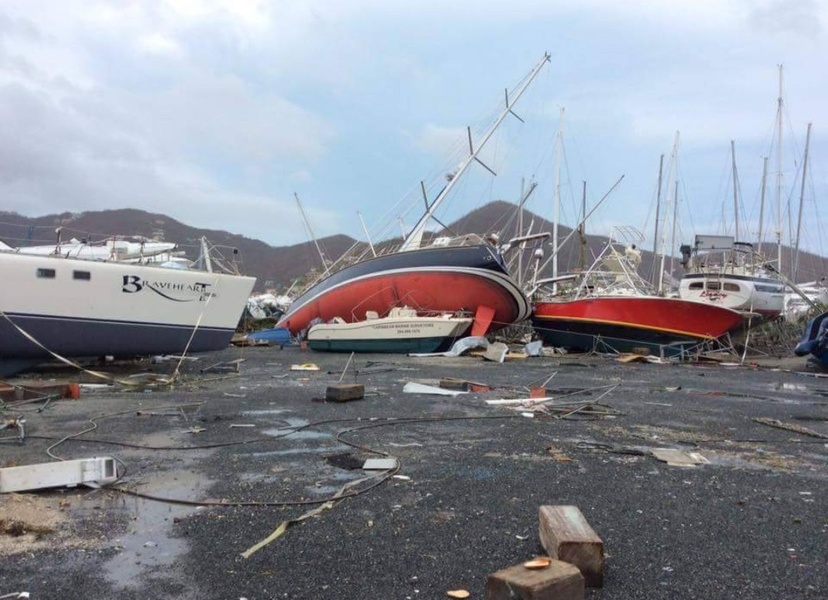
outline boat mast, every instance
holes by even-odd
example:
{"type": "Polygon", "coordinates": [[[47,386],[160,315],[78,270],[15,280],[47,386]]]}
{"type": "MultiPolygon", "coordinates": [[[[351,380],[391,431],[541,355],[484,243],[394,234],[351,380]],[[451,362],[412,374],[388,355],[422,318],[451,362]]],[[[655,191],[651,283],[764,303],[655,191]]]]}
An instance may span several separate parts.
{"type": "MultiPolygon", "coordinates": [[[[563,149],[562,147],[563,143],[562,135],[563,131],[564,107],[561,107],[559,115],[559,119],[558,130],[556,138],[556,164],[554,190],[553,234],[552,243],[554,249],[558,249],[558,233],[560,213],[560,166],[562,161],[563,149]]],[[[552,273],[553,278],[558,277],[558,253],[553,254],[552,273]]]]}
{"type": "Polygon", "coordinates": [[[777,104],[777,199],[777,229],[776,233],[777,241],[777,268],[781,273],[782,268],[782,126],[783,104],[783,67],[780,63],[779,68],[779,92],[777,104]]]}
{"type": "MultiPolygon", "coordinates": [[[[671,157],[672,164],[672,168],[670,172],[668,183],[668,189],[673,189],[673,183],[677,176],[677,153],[680,134],[677,130],[671,157]]],[[[659,293],[663,293],[663,279],[665,263],[666,249],[666,236],[662,233],[662,243],[657,291],[659,293]]],[[[671,254],[673,250],[671,247],[671,254]]]]}
{"type": "Polygon", "coordinates": [[[732,168],[733,186],[733,196],[734,218],[735,236],[734,238],[736,242],[740,242],[739,227],[738,186],[738,177],[735,154],[735,141],[731,139],[732,168]]]}
{"type": "Polygon", "coordinates": [[[583,271],[585,267],[586,249],[586,244],[587,242],[585,230],[586,202],[586,181],[583,180],[581,222],[578,227],[580,240],[579,251],[579,270],[583,271]]]}
{"type": "Polygon", "coordinates": [[[760,256],[762,254],[763,232],[764,211],[765,207],[766,186],[768,165],[768,157],[764,157],[763,162],[763,173],[761,185],[760,206],[759,226],[758,235],[758,247],[757,251],[760,256]]]}
{"type": "Polygon", "coordinates": [[[472,145],[470,128],[468,129],[470,154],[460,166],[449,182],[438,195],[404,240],[400,248],[401,252],[419,248],[425,227],[438,208],[470,165],[476,161],[485,166],[479,159],[478,155],[502,122],[509,114],[516,116],[512,109],[546,63],[550,61],[550,55],[546,52],[515,93],[511,100],[507,89],[506,94],[506,105],[502,112],[484,136],[476,148],[472,145]]]}
{"type": "MultiPolygon", "coordinates": [[[[655,265],[658,266],[659,251],[658,246],[659,226],[660,212],[661,198],[662,184],[663,166],[664,154],[661,154],[659,163],[658,182],[657,197],[655,221],[655,225],[653,249],[653,255],[655,259],[655,265]]],[[[655,276],[653,279],[657,279],[655,276]]],[[[657,283],[654,280],[653,283],[657,283]]]]}
{"type": "Polygon", "coordinates": [[[306,228],[308,233],[312,240],[320,257],[326,276],[329,272],[329,267],[322,251],[317,241],[307,217],[298,195],[298,193],[294,193],[295,199],[298,206],[306,228]]]}
{"type": "Polygon", "coordinates": [[[376,252],[369,233],[366,226],[360,211],[357,211],[357,213],[370,248],[370,249],[374,258],[377,256],[376,252]]]}
{"type": "Polygon", "coordinates": [[[677,179],[675,182],[674,194],[673,215],[671,242],[670,272],[671,279],[673,276],[674,264],[676,228],[677,220],[678,194],[679,184],[677,179]]]}
{"type": "Polygon", "coordinates": [[[804,198],[806,183],[808,160],[810,138],[812,123],[808,123],[807,128],[803,165],[801,188],[799,203],[797,227],[796,232],[794,255],[792,277],[795,282],[798,275],[799,259],[799,250],[804,198]]]}

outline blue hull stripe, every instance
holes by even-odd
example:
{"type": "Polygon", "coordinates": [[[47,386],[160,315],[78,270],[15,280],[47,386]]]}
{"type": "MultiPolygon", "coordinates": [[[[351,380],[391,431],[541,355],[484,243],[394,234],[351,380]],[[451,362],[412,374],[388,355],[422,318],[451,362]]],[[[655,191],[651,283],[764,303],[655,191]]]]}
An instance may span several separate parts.
{"type": "MultiPolygon", "coordinates": [[[[50,350],[66,357],[91,357],[107,355],[126,357],[141,355],[180,352],[184,350],[193,332],[193,327],[180,325],[56,317],[33,315],[7,314],[8,318],[50,350]]],[[[49,354],[25,337],[4,318],[0,318],[0,359],[50,358],[49,354]]],[[[199,327],[189,347],[190,352],[212,351],[227,348],[235,329],[199,327]]]]}

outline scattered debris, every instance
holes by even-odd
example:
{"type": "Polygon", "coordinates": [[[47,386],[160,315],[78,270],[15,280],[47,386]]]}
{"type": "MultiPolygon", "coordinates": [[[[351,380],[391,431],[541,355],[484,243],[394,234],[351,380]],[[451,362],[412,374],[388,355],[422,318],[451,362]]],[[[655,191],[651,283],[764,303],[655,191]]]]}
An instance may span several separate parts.
{"type": "Polygon", "coordinates": [[[337,501],[351,488],[374,479],[374,476],[368,477],[349,482],[342,486],[330,500],[319,506],[305,513],[294,519],[290,519],[282,522],[268,537],[256,544],[241,554],[243,558],[247,559],[255,553],[283,535],[290,526],[300,523],[325,511],[334,507],[337,501]]]}
{"type": "Polygon", "coordinates": [[[669,364],[670,361],[656,356],[631,353],[625,353],[617,356],[616,361],[621,363],[642,362],[657,364],[669,364]]]}
{"type": "Polygon", "coordinates": [[[366,460],[357,458],[349,452],[326,456],[326,462],[335,467],[347,470],[353,470],[362,469],[362,468],[366,460]]]}
{"type": "Polygon", "coordinates": [[[509,349],[507,345],[501,342],[495,342],[487,347],[485,351],[482,355],[484,359],[494,362],[503,363],[509,353],[509,349]]]}
{"type": "Polygon", "coordinates": [[[391,457],[389,458],[380,458],[366,459],[362,467],[363,470],[393,470],[398,468],[399,464],[396,458],[391,457]]]}
{"type": "Polygon", "coordinates": [[[584,579],[579,570],[574,566],[559,560],[551,560],[549,565],[545,568],[539,569],[527,569],[521,564],[498,571],[488,576],[485,589],[485,600],[512,600],[518,598],[542,598],[566,600],[583,599],[585,590],[584,579]]]}
{"type": "Polygon", "coordinates": [[[548,446],[546,449],[546,453],[553,458],[556,462],[573,462],[574,459],[566,455],[563,450],[554,446],[548,446]]]}
{"type": "Polygon", "coordinates": [[[363,384],[346,384],[338,383],[329,385],[326,387],[326,401],[335,402],[346,402],[356,400],[363,399],[365,394],[365,389],[363,384]]]}
{"type": "MultiPolygon", "coordinates": [[[[14,440],[21,443],[25,440],[25,427],[26,419],[21,417],[17,418],[5,419],[0,422],[0,430],[17,428],[18,432],[17,435],[12,437],[0,438],[0,441],[5,441],[14,440]]],[[[43,407],[37,411],[40,412],[43,407]]]]}
{"type": "Polygon", "coordinates": [[[665,449],[652,449],[651,454],[657,459],[666,463],[670,466],[688,467],[692,467],[703,464],[709,464],[709,460],[697,452],[689,452],[677,449],[663,448],[665,449]]]}
{"type": "Polygon", "coordinates": [[[445,593],[449,598],[458,599],[463,600],[461,599],[466,599],[470,597],[470,593],[464,589],[460,589],[456,590],[450,590],[445,593]]]}
{"type": "Polygon", "coordinates": [[[201,369],[201,373],[228,373],[226,372],[238,373],[240,368],[240,364],[247,359],[239,358],[234,360],[217,363],[201,369]]]}
{"type": "Polygon", "coordinates": [[[821,439],[828,439],[828,435],[816,431],[811,429],[794,424],[781,421],[776,419],[760,417],[758,418],[753,418],[752,420],[757,423],[772,427],[797,433],[803,435],[821,439]]]}
{"type": "Polygon", "coordinates": [[[403,393],[426,394],[448,396],[454,397],[467,392],[457,390],[443,389],[444,388],[413,382],[407,382],[403,389],[403,393]]]}
{"type": "Polygon", "coordinates": [[[487,348],[489,344],[488,338],[481,336],[470,336],[462,338],[454,343],[450,350],[445,352],[429,353],[412,353],[408,356],[415,357],[430,357],[434,356],[457,357],[470,350],[477,348],[487,348]]]}
{"type": "Polygon", "coordinates": [[[238,394],[234,393],[224,392],[223,395],[227,397],[243,399],[244,398],[246,398],[246,394],[238,394]]]}
{"type": "Polygon", "coordinates": [[[256,424],[248,424],[246,423],[242,424],[238,424],[234,423],[229,425],[230,428],[254,428],[256,424]]]}
{"type": "Polygon", "coordinates": [[[117,480],[115,461],[112,457],[96,457],[92,458],[52,462],[14,467],[0,468],[0,493],[5,493],[68,486],[72,487],[82,484],[88,484],[94,487],[111,483],[117,480]]]}
{"type": "Polygon", "coordinates": [[[443,389],[462,391],[469,391],[471,384],[472,383],[467,380],[456,378],[449,377],[445,377],[440,380],[439,387],[443,389]]]}
{"type": "Polygon", "coordinates": [[[523,563],[523,566],[528,569],[541,569],[549,567],[551,564],[551,559],[548,557],[539,557],[523,563]]]}
{"type": "Polygon", "coordinates": [[[524,348],[524,352],[527,356],[531,357],[535,357],[542,356],[543,344],[542,340],[537,340],[525,344],[524,348]]]}
{"type": "Polygon", "coordinates": [[[302,364],[295,364],[291,365],[290,370],[293,371],[318,371],[320,370],[319,366],[313,363],[304,363],[302,364]]]}
{"type": "Polygon", "coordinates": [[[550,556],[573,565],[579,569],[588,587],[603,587],[604,556],[603,542],[591,527],[577,506],[552,506],[548,505],[539,507],[539,532],[541,544],[550,556]]]}

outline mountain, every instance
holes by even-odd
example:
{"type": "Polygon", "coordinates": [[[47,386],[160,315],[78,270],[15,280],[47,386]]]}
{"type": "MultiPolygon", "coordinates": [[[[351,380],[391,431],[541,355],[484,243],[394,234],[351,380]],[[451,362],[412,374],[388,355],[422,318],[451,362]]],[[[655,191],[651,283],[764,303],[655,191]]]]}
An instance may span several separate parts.
{"type": "MultiPolygon", "coordinates": [[[[34,218],[25,217],[15,213],[0,212],[0,239],[13,246],[52,244],[57,240],[56,228],[61,228],[61,239],[65,241],[73,237],[95,241],[116,235],[139,236],[178,243],[191,259],[198,257],[198,242],[203,236],[228,259],[235,257],[241,271],[257,277],[257,291],[273,287],[284,291],[296,280],[321,267],[321,260],[312,242],[282,247],[273,247],[263,242],[221,230],[201,229],[189,226],[164,215],[129,209],[115,210],[57,214],[34,218]]],[[[450,223],[435,235],[449,235],[497,233],[503,242],[517,235],[516,205],[503,201],[494,201],[450,223]]],[[[800,252],[800,281],[818,279],[828,274],[828,260],[812,253],[800,252]]],[[[560,273],[579,266],[580,243],[577,232],[563,245],[558,257],[560,273]]],[[[336,235],[317,240],[327,259],[335,259],[357,242],[347,235],[336,235]]],[[[585,265],[589,265],[607,241],[606,236],[587,234],[585,249],[585,265]]],[[[524,211],[524,229],[532,222],[532,232],[552,231],[552,223],[529,211],[524,211]]],[[[546,260],[551,254],[551,240],[528,243],[529,251],[524,254],[524,271],[530,269],[534,248],[543,248],[546,260]]],[[[653,253],[642,249],[641,273],[647,277],[652,276],[654,263],[653,253]]],[[[783,265],[787,270],[792,254],[791,249],[783,246],[783,265]]],[[[559,238],[561,242],[572,232],[571,228],[559,226],[559,238]]],[[[673,262],[678,275],[681,269],[678,258],[673,262]]],[[[551,276],[551,264],[540,275],[551,276]]],[[[378,249],[394,241],[387,240],[377,245],[378,249]]]]}
{"type": "MultiPolygon", "coordinates": [[[[268,287],[286,288],[309,271],[321,267],[321,260],[312,242],[283,247],[273,247],[263,242],[221,230],[201,229],[189,226],[167,216],[132,209],[57,214],[34,218],[24,217],[15,213],[0,212],[0,239],[13,246],[54,244],[57,238],[56,229],[61,228],[61,239],[66,241],[73,237],[94,241],[117,235],[129,237],[139,236],[177,243],[190,259],[196,259],[199,253],[199,240],[204,236],[227,260],[235,257],[242,273],[257,276],[256,289],[260,291],[268,287]],[[235,247],[237,254],[232,254],[235,247]]],[[[354,244],[355,240],[345,235],[336,235],[318,240],[327,257],[337,257],[354,244]]]]}

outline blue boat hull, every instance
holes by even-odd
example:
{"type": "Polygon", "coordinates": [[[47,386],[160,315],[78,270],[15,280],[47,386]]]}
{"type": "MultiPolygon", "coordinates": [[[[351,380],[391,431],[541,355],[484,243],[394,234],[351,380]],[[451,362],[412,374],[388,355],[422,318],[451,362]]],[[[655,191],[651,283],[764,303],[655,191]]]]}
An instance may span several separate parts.
{"type": "Polygon", "coordinates": [[[219,350],[227,347],[234,333],[233,329],[199,327],[193,335],[193,327],[154,323],[142,323],[108,320],[84,319],[39,315],[6,314],[6,318],[0,320],[0,361],[16,359],[50,359],[52,354],[25,336],[9,322],[10,320],[51,351],[61,355],[71,357],[84,356],[89,357],[109,355],[121,357],[185,351],[196,352],[219,350]]]}
{"type": "Polygon", "coordinates": [[[809,354],[815,358],[821,364],[828,367],[828,311],[809,321],[806,327],[802,337],[795,349],[796,356],[805,356],[809,354]]]}

